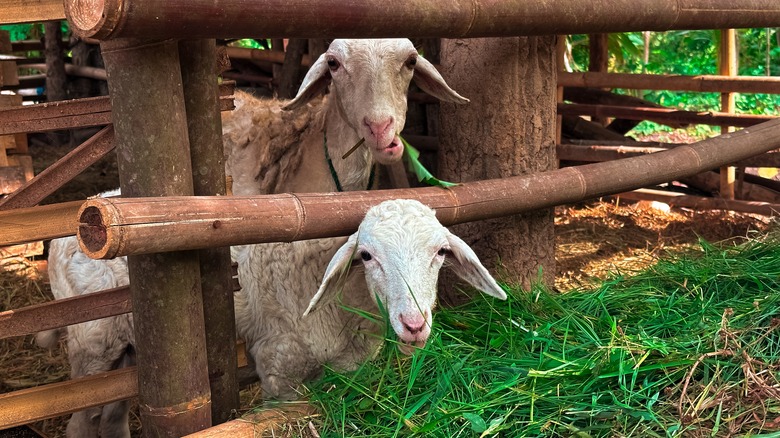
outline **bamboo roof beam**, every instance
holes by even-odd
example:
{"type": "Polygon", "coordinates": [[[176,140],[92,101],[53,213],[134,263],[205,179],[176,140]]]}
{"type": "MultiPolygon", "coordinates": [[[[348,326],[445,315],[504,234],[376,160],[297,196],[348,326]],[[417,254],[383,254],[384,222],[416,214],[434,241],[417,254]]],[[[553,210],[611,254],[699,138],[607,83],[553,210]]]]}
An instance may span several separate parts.
{"type": "Polygon", "coordinates": [[[439,2],[423,2],[416,0],[400,0],[390,3],[385,0],[267,0],[260,2],[195,0],[179,1],[145,0],[111,0],[99,1],[65,0],[65,13],[76,35],[102,39],[125,38],[226,38],[261,37],[265,38],[368,37],[433,37],[456,38],[562,34],[618,32],[652,30],[776,27],[780,25],[780,3],[775,0],[597,0],[563,0],[543,2],[530,2],[522,0],[482,0],[439,2]]]}

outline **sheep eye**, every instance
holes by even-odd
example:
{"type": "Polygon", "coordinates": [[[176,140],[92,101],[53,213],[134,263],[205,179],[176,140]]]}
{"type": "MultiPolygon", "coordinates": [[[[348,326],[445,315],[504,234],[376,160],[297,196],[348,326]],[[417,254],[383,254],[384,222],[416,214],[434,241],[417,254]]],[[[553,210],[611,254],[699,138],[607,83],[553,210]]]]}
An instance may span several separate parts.
{"type": "Polygon", "coordinates": [[[413,55],[407,59],[406,63],[405,63],[408,68],[413,69],[417,62],[417,56],[413,55]]]}
{"type": "Polygon", "coordinates": [[[372,260],[372,258],[371,254],[366,251],[362,251],[361,250],[360,255],[363,261],[368,261],[372,260]]]}
{"type": "Polygon", "coordinates": [[[327,61],[328,66],[331,71],[335,71],[339,68],[340,64],[336,59],[332,58],[328,58],[327,61]]]}
{"type": "Polygon", "coordinates": [[[450,252],[451,251],[446,248],[443,247],[439,249],[437,253],[440,256],[445,256],[450,253],[450,252]]]}

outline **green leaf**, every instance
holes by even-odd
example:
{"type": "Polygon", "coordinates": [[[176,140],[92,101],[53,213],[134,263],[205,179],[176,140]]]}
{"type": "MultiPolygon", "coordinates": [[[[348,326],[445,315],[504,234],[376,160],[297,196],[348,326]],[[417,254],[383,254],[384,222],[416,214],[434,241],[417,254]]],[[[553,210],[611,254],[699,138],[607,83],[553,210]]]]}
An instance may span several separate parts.
{"type": "Polygon", "coordinates": [[[416,175],[418,181],[432,186],[449,187],[454,186],[458,184],[440,180],[434,177],[419,161],[419,151],[410,145],[406,140],[399,136],[404,146],[404,157],[406,160],[408,169],[416,175]]]}
{"type": "Polygon", "coordinates": [[[463,417],[471,423],[471,427],[474,432],[478,433],[482,433],[487,429],[487,425],[485,421],[477,414],[471,413],[463,413],[463,417]]]}

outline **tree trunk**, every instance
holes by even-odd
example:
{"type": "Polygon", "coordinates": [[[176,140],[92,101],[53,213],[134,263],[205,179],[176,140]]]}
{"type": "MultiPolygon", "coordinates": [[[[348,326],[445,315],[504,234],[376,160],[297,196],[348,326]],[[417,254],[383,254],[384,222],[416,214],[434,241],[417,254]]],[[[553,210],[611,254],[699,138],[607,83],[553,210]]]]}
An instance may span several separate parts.
{"type": "MultiPolygon", "coordinates": [[[[531,37],[442,40],[442,74],[453,88],[472,101],[467,105],[442,104],[439,158],[439,177],[456,183],[547,171],[557,167],[555,152],[555,99],[556,93],[555,36],[531,37]]],[[[540,277],[545,284],[552,285],[555,273],[554,242],[554,210],[546,209],[527,214],[455,226],[453,231],[471,245],[485,265],[492,271],[498,270],[499,277],[508,283],[527,288],[540,277]]],[[[443,299],[458,301],[449,281],[444,281],[443,299]]]]}

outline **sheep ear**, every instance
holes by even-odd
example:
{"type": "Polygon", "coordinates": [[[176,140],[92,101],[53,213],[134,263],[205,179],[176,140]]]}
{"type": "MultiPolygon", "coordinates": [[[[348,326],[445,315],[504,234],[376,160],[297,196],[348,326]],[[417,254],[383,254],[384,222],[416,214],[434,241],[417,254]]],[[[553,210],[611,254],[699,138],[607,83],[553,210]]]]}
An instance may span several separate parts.
{"type": "Polygon", "coordinates": [[[417,62],[415,66],[413,78],[415,82],[422,90],[443,101],[461,104],[469,103],[469,99],[462,96],[448,86],[441,75],[429,61],[420,56],[417,58],[417,62]]]}
{"type": "Polygon", "coordinates": [[[311,312],[316,310],[321,302],[326,303],[334,299],[339,290],[339,286],[349,273],[352,261],[356,253],[357,243],[357,232],[348,238],[347,242],[340,247],[334,255],[329,263],[320,286],[317,292],[311,300],[303,316],[307,315],[311,312]]]}
{"type": "Polygon", "coordinates": [[[311,67],[307,73],[296,96],[281,109],[286,110],[292,110],[303,106],[320,93],[324,91],[330,83],[331,79],[330,72],[327,63],[326,54],[322,54],[311,67]]]}
{"type": "Polygon", "coordinates": [[[474,252],[463,240],[453,234],[448,232],[448,239],[452,255],[448,259],[448,266],[461,278],[466,281],[479,290],[487,294],[503,300],[506,300],[506,294],[497,283],[484,266],[483,266],[474,252]]]}

